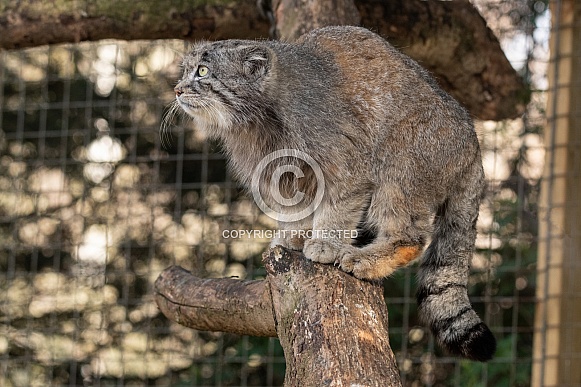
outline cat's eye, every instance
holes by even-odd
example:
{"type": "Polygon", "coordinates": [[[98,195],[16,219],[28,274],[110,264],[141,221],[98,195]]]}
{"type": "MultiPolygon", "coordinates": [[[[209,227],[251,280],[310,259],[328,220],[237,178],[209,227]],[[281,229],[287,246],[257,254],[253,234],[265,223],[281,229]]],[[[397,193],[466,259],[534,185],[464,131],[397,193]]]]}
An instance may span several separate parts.
{"type": "Polygon", "coordinates": [[[196,76],[201,77],[205,77],[209,72],[209,71],[208,67],[201,65],[197,68],[196,76]]]}

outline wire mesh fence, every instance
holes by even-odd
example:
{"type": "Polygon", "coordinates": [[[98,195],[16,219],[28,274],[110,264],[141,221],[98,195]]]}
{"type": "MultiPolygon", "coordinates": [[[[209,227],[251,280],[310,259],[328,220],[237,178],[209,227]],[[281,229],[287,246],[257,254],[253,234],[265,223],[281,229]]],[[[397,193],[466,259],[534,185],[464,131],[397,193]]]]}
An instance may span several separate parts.
{"type": "MultiPolygon", "coordinates": [[[[0,52],[0,386],[120,385],[282,386],[285,362],[278,340],[195,331],[170,322],[161,315],[153,300],[153,283],[163,269],[176,263],[201,276],[253,279],[265,277],[260,260],[269,240],[252,238],[224,238],[223,230],[274,229],[274,223],[260,212],[230,176],[219,144],[203,140],[187,119],[174,123],[166,147],[158,130],[166,107],[173,98],[172,88],[179,75],[179,60],[186,47],[181,41],[130,42],[106,41],[0,52]]],[[[539,189],[545,149],[542,140],[548,54],[549,15],[546,1],[480,1],[475,2],[503,43],[510,60],[531,86],[531,101],[522,119],[502,122],[477,122],[489,188],[479,216],[477,247],[470,283],[471,302],[499,339],[497,357],[488,364],[478,364],[449,357],[440,352],[429,333],[417,320],[414,279],[416,266],[401,270],[384,283],[390,315],[390,337],[404,383],[409,386],[530,385],[534,325],[539,189]]]]}

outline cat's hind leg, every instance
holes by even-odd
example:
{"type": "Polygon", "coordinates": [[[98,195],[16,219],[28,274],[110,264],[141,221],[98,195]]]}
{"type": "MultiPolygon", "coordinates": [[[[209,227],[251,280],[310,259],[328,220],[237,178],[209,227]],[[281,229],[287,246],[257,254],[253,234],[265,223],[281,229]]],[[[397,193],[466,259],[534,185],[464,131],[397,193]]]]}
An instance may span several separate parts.
{"type": "Polygon", "coordinates": [[[432,218],[429,206],[421,201],[407,197],[395,185],[388,185],[375,194],[371,201],[368,212],[368,223],[375,228],[377,237],[369,244],[360,248],[352,249],[341,257],[340,266],[344,271],[353,273],[357,278],[374,280],[384,278],[390,275],[397,269],[407,265],[420,256],[423,252],[425,244],[432,230],[432,218]]]}

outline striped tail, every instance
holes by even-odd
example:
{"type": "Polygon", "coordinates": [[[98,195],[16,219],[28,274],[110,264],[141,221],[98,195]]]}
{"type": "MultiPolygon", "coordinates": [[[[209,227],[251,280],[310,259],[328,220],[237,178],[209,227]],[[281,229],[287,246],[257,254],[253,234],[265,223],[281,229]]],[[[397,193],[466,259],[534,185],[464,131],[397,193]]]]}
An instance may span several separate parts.
{"type": "Polygon", "coordinates": [[[458,355],[477,361],[486,361],[492,358],[496,349],[496,341],[490,330],[481,320],[471,306],[467,292],[467,284],[476,233],[476,222],[480,195],[457,198],[456,201],[448,200],[439,210],[435,219],[435,232],[431,243],[424,255],[418,276],[419,285],[417,299],[420,317],[431,329],[440,345],[452,354],[458,355]]]}

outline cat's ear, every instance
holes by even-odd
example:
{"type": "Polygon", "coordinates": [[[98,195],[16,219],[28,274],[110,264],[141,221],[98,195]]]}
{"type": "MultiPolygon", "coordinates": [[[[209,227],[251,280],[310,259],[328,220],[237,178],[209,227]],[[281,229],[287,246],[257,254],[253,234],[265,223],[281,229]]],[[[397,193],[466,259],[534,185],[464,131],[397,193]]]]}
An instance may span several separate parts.
{"type": "Polygon", "coordinates": [[[243,54],[243,69],[245,74],[252,77],[259,78],[267,74],[270,68],[271,54],[270,50],[266,47],[260,46],[251,46],[249,47],[245,47],[243,54]]]}

